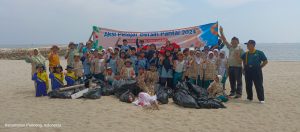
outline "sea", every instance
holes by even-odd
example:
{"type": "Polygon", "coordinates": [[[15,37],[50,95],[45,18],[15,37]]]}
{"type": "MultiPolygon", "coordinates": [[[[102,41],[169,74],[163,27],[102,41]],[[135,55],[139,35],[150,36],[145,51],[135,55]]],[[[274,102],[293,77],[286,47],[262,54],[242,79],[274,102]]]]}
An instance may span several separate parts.
{"type": "MultiPolygon", "coordinates": [[[[256,49],[263,51],[267,57],[269,61],[300,61],[300,43],[260,43],[256,44],[256,49]]],[[[42,45],[36,44],[31,44],[25,45],[27,44],[23,44],[21,45],[0,45],[0,48],[32,48],[49,46],[51,45],[46,45],[40,44],[42,45]]],[[[246,45],[242,44],[241,45],[246,52],[247,48],[246,45]]],[[[224,47],[225,50],[228,54],[228,51],[226,51],[226,47],[224,47]]]]}

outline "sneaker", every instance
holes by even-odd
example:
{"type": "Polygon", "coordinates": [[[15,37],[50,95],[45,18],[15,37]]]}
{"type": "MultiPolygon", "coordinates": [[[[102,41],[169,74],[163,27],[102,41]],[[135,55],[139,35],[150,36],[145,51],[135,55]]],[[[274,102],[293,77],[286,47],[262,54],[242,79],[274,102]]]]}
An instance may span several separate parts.
{"type": "Polygon", "coordinates": [[[229,96],[235,96],[235,94],[234,93],[230,93],[229,96]]]}
{"type": "Polygon", "coordinates": [[[262,104],[265,104],[265,101],[258,101],[262,104]]]}

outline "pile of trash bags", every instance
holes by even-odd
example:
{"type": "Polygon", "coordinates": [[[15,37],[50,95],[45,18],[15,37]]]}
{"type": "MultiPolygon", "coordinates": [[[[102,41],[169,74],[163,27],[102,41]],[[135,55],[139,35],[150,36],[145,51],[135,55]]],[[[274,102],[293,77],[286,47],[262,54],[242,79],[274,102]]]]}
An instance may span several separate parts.
{"type": "Polygon", "coordinates": [[[203,108],[211,109],[226,108],[223,104],[223,103],[217,100],[212,98],[208,98],[208,95],[207,90],[196,85],[194,85],[189,82],[179,82],[176,87],[176,89],[172,98],[175,104],[176,104],[183,107],[190,108],[194,108],[198,109],[203,108]]]}

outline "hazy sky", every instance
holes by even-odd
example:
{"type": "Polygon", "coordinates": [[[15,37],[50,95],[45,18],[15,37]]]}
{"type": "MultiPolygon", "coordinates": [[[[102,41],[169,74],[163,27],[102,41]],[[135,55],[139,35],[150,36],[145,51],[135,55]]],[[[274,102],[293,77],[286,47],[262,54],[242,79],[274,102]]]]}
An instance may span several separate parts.
{"type": "Polygon", "coordinates": [[[95,25],[108,28],[133,31],[152,31],[185,27],[194,26],[218,21],[224,28],[227,37],[238,36],[242,42],[250,39],[254,39],[258,42],[300,42],[300,0],[0,0],[0,45],[7,44],[42,44],[65,43],[72,41],[78,42],[87,40],[92,30],[92,26],[95,25]]]}

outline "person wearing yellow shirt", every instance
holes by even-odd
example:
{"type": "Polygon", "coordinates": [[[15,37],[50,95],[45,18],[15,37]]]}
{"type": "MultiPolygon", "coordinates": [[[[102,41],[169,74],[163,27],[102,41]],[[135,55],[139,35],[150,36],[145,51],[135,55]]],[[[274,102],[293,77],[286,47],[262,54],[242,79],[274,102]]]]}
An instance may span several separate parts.
{"type": "Polygon", "coordinates": [[[36,71],[33,75],[32,78],[32,80],[36,82],[36,97],[45,96],[47,96],[48,86],[49,88],[48,78],[47,74],[45,70],[45,68],[42,64],[38,64],[36,67],[37,70],[36,71]]]}
{"type": "Polygon", "coordinates": [[[55,67],[54,68],[53,72],[50,72],[49,77],[51,80],[52,90],[57,90],[63,87],[64,87],[64,82],[63,84],[64,79],[64,75],[62,71],[63,71],[62,67],[59,65],[55,67]]]}
{"type": "Polygon", "coordinates": [[[49,50],[51,50],[48,56],[49,64],[49,71],[52,72],[53,72],[55,66],[56,67],[58,65],[60,65],[60,59],[58,54],[59,48],[58,46],[54,45],[53,45],[51,49],[49,50]]]}
{"type": "Polygon", "coordinates": [[[75,83],[77,79],[77,76],[76,76],[72,66],[68,65],[66,69],[67,71],[65,74],[65,79],[67,83],[67,86],[73,86],[75,83]]]}

